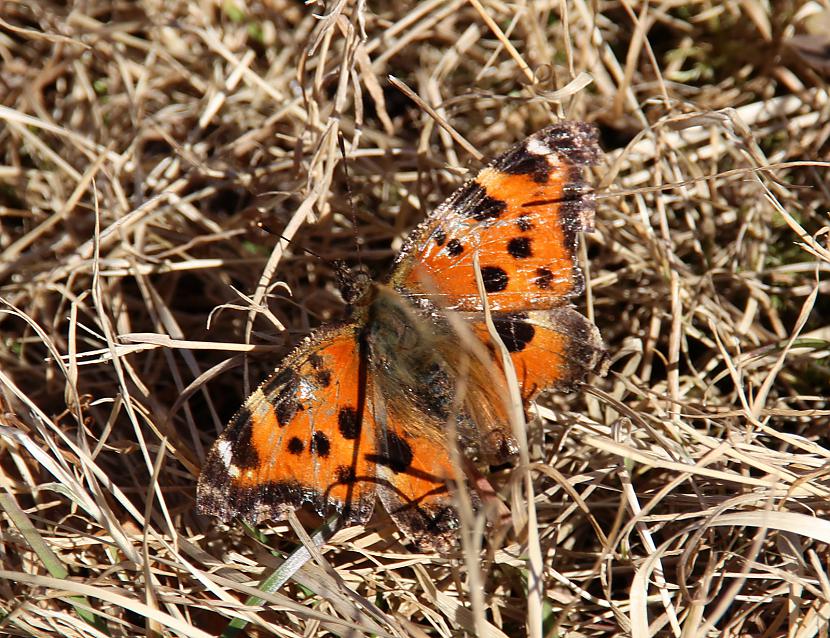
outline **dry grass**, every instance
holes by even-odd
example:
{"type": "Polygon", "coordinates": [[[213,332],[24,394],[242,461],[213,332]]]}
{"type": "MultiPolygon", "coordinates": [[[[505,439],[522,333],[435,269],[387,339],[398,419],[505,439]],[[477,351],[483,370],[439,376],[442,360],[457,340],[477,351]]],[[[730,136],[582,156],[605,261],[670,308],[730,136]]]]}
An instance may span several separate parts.
{"type": "MultiPolygon", "coordinates": [[[[0,633],[17,636],[218,635],[232,617],[247,620],[244,635],[514,636],[601,635],[826,635],[830,610],[830,404],[828,268],[828,160],[827,15],[817,3],[766,3],[756,0],[687,3],[438,1],[385,3],[293,2],[43,2],[0,1],[0,256],[2,426],[0,430],[0,633]],[[596,233],[587,238],[588,306],[612,354],[611,372],[580,395],[547,397],[528,432],[538,524],[533,532],[489,543],[480,555],[422,556],[403,546],[388,518],[339,532],[318,550],[306,539],[312,557],[283,585],[288,568],[256,590],[301,540],[303,526],[224,527],[194,513],[195,478],[207,447],[249,390],[299,337],[340,312],[330,263],[356,257],[383,274],[404,234],[459,183],[464,171],[559,116],[584,119],[600,126],[608,158],[594,174],[601,194],[596,233]],[[290,246],[252,226],[258,220],[293,242],[290,246]],[[337,140],[341,133],[347,150],[348,179],[337,140]]],[[[492,478],[521,520],[521,470],[503,470],[492,478]]]]}

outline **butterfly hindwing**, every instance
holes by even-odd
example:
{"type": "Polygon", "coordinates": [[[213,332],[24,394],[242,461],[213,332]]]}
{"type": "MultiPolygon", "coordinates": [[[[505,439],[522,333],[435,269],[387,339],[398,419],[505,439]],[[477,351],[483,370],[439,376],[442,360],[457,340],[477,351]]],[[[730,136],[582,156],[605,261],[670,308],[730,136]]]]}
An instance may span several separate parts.
{"type": "Polygon", "coordinates": [[[449,488],[455,483],[456,472],[449,453],[449,442],[444,432],[447,423],[434,423],[431,431],[435,436],[425,435],[424,423],[420,424],[415,434],[397,414],[386,412],[382,420],[375,410],[375,415],[380,433],[379,442],[380,452],[377,458],[378,496],[385,509],[401,531],[423,550],[446,551],[457,543],[458,517],[449,488]]]}
{"type": "MultiPolygon", "coordinates": [[[[457,445],[459,450],[478,447],[479,431],[459,394],[458,367],[452,354],[459,351],[457,336],[439,312],[414,307],[407,299],[388,286],[377,286],[365,335],[369,364],[367,395],[371,397],[372,417],[378,436],[378,455],[374,459],[377,470],[377,494],[384,507],[401,531],[424,550],[446,551],[456,544],[459,522],[452,493],[458,478],[466,470],[452,453],[457,445]]],[[[471,341],[477,338],[469,330],[471,341]]],[[[474,505],[478,500],[471,494],[474,505]]]]}
{"type": "Polygon", "coordinates": [[[491,309],[508,311],[551,308],[582,292],[582,277],[574,259],[578,232],[592,229],[594,203],[590,189],[581,179],[581,168],[599,161],[596,129],[582,122],[562,122],[536,133],[497,158],[444,202],[410,237],[397,261],[391,282],[402,293],[414,298],[425,296],[443,308],[457,310],[481,310],[481,303],[473,267],[473,254],[478,253],[482,277],[491,309]]]}
{"type": "MultiPolygon", "coordinates": [[[[544,389],[554,389],[560,391],[569,391],[589,373],[600,370],[606,355],[602,340],[596,327],[573,307],[565,306],[546,310],[512,313],[494,313],[492,319],[496,331],[510,355],[525,406],[544,389]]],[[[472,321],[472,329],[485,344],[492,340],[484,320],[472,321]]]]}
{"type": "Polygon", "coordinates": [[[289,511],[308,502],[322,515],[333,509],[343,513],[349,522],[364,522],[370,517],[375,497],[375,476],[376,434],[365,398],[365,370],[359,344],[359,325],[350,324],[342,327],[321,330],[310,337],[250,396],[214,445],[208,456],[198,484],[197,499],[200,511],[226,520],[238,516],[253,522],[265,519],[284,519],[289,511]]]}

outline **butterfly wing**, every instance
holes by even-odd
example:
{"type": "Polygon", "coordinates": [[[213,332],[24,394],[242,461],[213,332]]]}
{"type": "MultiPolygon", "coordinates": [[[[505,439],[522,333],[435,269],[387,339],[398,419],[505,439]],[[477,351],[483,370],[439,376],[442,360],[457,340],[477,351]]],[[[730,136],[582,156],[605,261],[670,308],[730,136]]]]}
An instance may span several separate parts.
{"type": "MultiPolygon", "coordinates": [[[[525,405],[536,397],[540,391],[548,388],[568,392],[589,373],[599,371],[605,362],[606,354],[599,332],[594,324],[572,307],[564,306],[547,310],[512,313],[493,313],[493,324],[502,342],[510,354],[525,405]]],[[[475,334],[485,343],[492,341],[486,325],[481,319],[471,323],[475,334]]]]}
{"type": "MultiPolygon", "coordinates": [[[[385,508],[400,529],[423,550],[447,551],[456,545],[459,519],[450,494],[459,473],[468,474],[464,467],[457,468],[450,453],[453,442],[448,436],[448,423],[456,422],[462,449],[472,444],[493,463],[508,461],[517,451],[503,402],[508,394],[496,349],[489,345],[490,360],[459,348],[457,340],[449,339],[440,333],[433,341],[413,340],[407,352],[398,352],[406,371],[421,369],[415,378],[403,379],[395,367],[383,366],[378,369],[383,376],[371,382],[373,418],[378,434],[378,455],[372,458],[377,468],[377,493],[385,508]],[[463,398],[455,395],[460,386],[452,378],[464,378],[463,398]],[[475,423],[475,441],[463,435],[472,433],[468,423],[475,423]],[[440,375],[435,369],[453,370],[453,375],[440,375]],[[425,406],[420,398],[430,396],[430,404],[425,406]],[[418,352],[419,346],[429,352],[418,352]]],[[[567,390],[604,362],[605,351],[597,328],[575,309],[567,306],[549,310],[520,313],[496,313],[493,318],[495,329],[511,356],[523,401],[526,406],[544,388],[567,390]]],[[[493,343],[484,320],[478,319],[469,322],[473,333],[484,345],[493,343]]],[[[475,509],[481,504],[473,491],[470,496],[475,509]]]]}
{"type": "Polygon", "coordinates": [[[596,129],[586,123],[562,122],[536,133],[497,158],[444,202],[410,237],[396,263],[391,282],[402,293],[415,299],[426,297],[439,307],[456,310],[481,310],[473,266],[473,254],[478,252],[482,277],[491,309],[509,311],[551,308],[582,292],[583,280],[575,258],[578,231],[592,229],[594,204],[590,189],[581,179],[581,167],[598,163],[600,155],[596,129]]]}
{"type": "Polygon", "coordinates": [[[371,459],[377,455],[376,434],[370,408],[365,402],[365,358],[361,356],[359,324],[348,325],[320,330],[298,347],[268,379],[251,395],[214,444],[207,457],[197,488],[197,504],[201,513],[214,515],[225,521],[238,516],[255,523],[265,519],[281,520],[300,505],[310,503],[322,516],[333,510],[342,512],[347,522],[364,523],[371,514],[375,497],[375,463],[371,459]]]}
{"type": "Polygon", "coordinates": [[[421,546],[442,550],[453,545],[458,519],[449,491],[458,473],[451,460],[446,430],[451,418],[458,422],[461,438],[474,429],[475,446],[491,460],[507,460],[516,450],[503,401],[507,395],[499,360],[479,312],[482,308],[472,255],[477,254],[494,324],[513,361],[525,405],[546,387],[568,388],[598,366],[605,354],[597,329],[567,303],[571,297],[582,292],[583,281],[575,259],[578,232],[592,228],[593,202],[589,187],[581,179],[581,168],[599,160],[595,129],[585,124],[565,122],[537,133],[498,158],[455,193],[410,236],[392,274],[391,283],[402,299],[381,295],[374,304],[376,321],[369,326],[369,351],[377,381],[373,406],[379,436],[377,465],[379,498],[398,526],[421,546]],[[489,357],[466,352],[441,316],[445,310],[464,311],[473,334],[491,352],[489,357]],[[432,321],[430,338],[421,329],[404,301],[412,302],[432,321]],[[461,378],[466,388],[462,397],[455,394],[461,378]]]}
{"type": "Polygon", "coordinates": [[[437,209],[407,240],[390,281],[400,293],[422,307],[462,311],[476,337],[492,352],[490,361],[457,355],[457,346],[449,342],[443,357],[461,374],[467,366],[468,388],[465,409],[478,428],[481,452],[494,463],[508,458],[517,450],[502,402],[507,395],[506,387],[491,370],[502,367],[481,314],[482,304],[472,258],[476,253],[494,324],[514,363],[525,407],[543,388],[568,389],[598,367],[606,356],[597,328],[569,305],[569,300],[583,291],[583,278],[576,262],[577,233],[593,228],[594,197],[581,175],[583,167],[598,163],[600,155],[595,128],[579,122],[562,122],[538,132],[499,156],[437,209]]]}
{"type": "MultiPolygon", "coordinates": [[[[511,357],[523,405],[527,406],[544,389],[569,391],[586,377],[589,372],[600,372],[607,356],[598,329],[572,306],[563,306],[554,309],[511,313],[493,313],[492,320],[497,335],[511,357]]],[[[480,313],[464,313],[472,340],[462,338],[454,340],[442,339],[436,345],[454,378],[463,379],[463,396],[457,397],[464,415],[475,425],[475,450],[492,464],[500,464],[510,460],[518,450],[509,422],[509,408],[510,392],[506,382],[501,355],[480,313]]]]}
{"type": "Polygon", "coordinates": [[[413,415],[419,422],[417,427],[412,427],[413,421],[404,417],[399,410],[387,410],[391,405],[377,395],[373,403],[375,420],[378,425],[379,454],[374,458],[377,469],[377,494],[385,509],[401,531],[423,551],[447,551],[457,544],[458,517],[450,491],[455,482],[456,471],[449,453],[450,443],[445,434],[446,423],[433,420],[428,426],[422,421],[427,417],[422,413],[413,415]]]}

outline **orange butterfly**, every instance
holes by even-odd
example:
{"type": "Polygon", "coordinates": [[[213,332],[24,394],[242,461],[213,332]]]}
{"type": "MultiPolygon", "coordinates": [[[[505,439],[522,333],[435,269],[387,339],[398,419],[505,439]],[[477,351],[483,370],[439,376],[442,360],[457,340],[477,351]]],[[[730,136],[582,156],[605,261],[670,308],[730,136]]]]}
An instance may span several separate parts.
{"type": "Polygon", "coordinates": [[[584,123],[562,122],[539,131],[497,158],[441,205],[409,236],[387,282],[343,289],[352,314],[345,324],[325,326],[307,338],[247,400],[211,449],[197,487],[198,510],[226,521],[238,515],[247,520],[282,519],[302,504],[311,504],[321,516],[337,510],[348,523],[366,523],[378,498],[403,533],[424,549],[444,550],[454,545],[459,524],[450,490],[456,477],[447,430],[455,431],[462,452],[496,462],[509,461],[517,452],[504,405],[505,385],[493,371],[501,371],[501,363],[485,322],[479,280],[483,283],[494,326],[511,356],[525,407],[545,388],[568,389],[598,367],[606,355],[597,328],[568,303],[583,290],[582,274],[574,260],[579,231],[592,229],[594,205],[591,189],[582,181],[581,167],[599,162],[596,129],[584,123]],[[460,316],[486,356],[468,356],[451,316],[460,316]],[[479,263],[480,277],[475,273],[474,253],[479,263]]]}

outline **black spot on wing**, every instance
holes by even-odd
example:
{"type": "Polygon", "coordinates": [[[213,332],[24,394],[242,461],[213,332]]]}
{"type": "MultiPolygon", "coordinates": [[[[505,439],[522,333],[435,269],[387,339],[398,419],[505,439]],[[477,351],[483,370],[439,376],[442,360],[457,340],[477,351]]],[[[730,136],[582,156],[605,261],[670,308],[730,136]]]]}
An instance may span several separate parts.
{"type": "Polygon", "coordinates": [[[507,248],[508,253],[513,257],[517,259],[524,259],[532,256],[531,241],[530,237],[521,236],[519,237],[513,237],[508,241],[507,248]]]}
{"type": "Polygon", "coordinates": [[[451,239],[447,245],[447,251],[450,256],[456,257],[463,253],[464,248],[460,241],[456,239],[451,239]]]}
{"type": "Polygon", "coordinates": [[[290,454],[294,455],[298,455],[302,453],[305,449],[305,445],[302,440],[297,437],[292,437],[288,442],[287,446],[287,450],[290,454]]]}
{"type": "Polygon", "coordinates": [[[332,373],[325,365],[325,359],[316,353],[310,356],[308,360],[314,371],[314,377],[316,382],[322,387],[327,387],[331,384],[332,373]]]}
{"type": "Polygon", "coordinates": [[[244,405],[234,417],[222,439],[232,441],[231,450],[231,463],[241,469],[250,469],[260,467],[260,457],[252,441],[252,435],[253,423],[250,410],[244,405]]]}
{"type": "Polygon", "coordinates": [[[506,202],[485,195],[476,206],[471,213],[471,217],[477,221],[483,221],[497,219],[503,213],[506,208],[506,202]]]}
{"type": "Polygon", "coordinates": [[[294,417],[298,411],[302,410],[302,406],[293,394],[296,392],[296,387],[286,387],[279,395],[274,406],[277,417],[278,424],[283,427],[289,423],[294,417]]]}
{"type": "Polygon", "coordinates": [[[506,202],[490,197],[482,186],[474,181],[470,181],[460,188],[453,196],[450,201],[450,206],[462,214],[478,221],[493,220],[499,218],[506,209],[506,202]]]}
{"type": "Polygon", "coordinates": [[[547,156],[530,153],[527,149],[527,141],[513,147],[493,163],[493,167],[502,172],[510,174],[530,176],[533,181],[540,184],[548,181],[551,170],[551,166],[548,161],[547,156]]]}
{"type": "Polygon", "coordinates": [[[317,431],[312,435],[311,448],[312,453],[324,458],[329,456],[331,446],[328,437],[323,432],[317,431]]]}
{"type": "Polygon", "coordinates": [[[354,440],[358,438],[361,428],[361,424],[356,409],[349,406],[339,409],[338,416],[338,428],[341,435],[348,440],[354,440]]]}
{"type": "Polygon", "coordinates": [[[413,460],[413,453],[411,447],[404,439],[394,432],[391,431],[386,434],[386,450],[385,454],[377,455],[374,454],[366,455],[366,459],[379,465],[385,466],[397,473],[401,473],[406,472],[411,465],[413,460]]]}
{"type": "Polygon", "coordinates": [[[493,198],[489,196],[485,196],[472,212],[471,216],[478,221],[484,221],[499,218],[504,211],[507,205],[504,201],[493,198]]]}
{"type": "Polygon", "coordinates": [[[336,482],[342,484],[350,484],[354,482],[356,478],[355,470],[353,466],[341,465],[336,468],[335,477],[336,482]]]}
{"type": "Polygon", "coordinates": [[[526,232],[532,229],[533,225],[530,219],[527,215],[522,215],[516,219],[516,223],[518,227],[521,232],[526,232]]]}
{"type": "Polygon", "coordinates": [[[501,292],[507,288],[509,281],[509,277],[503,268],[496,266],[485,266],[481,268],[481,273],[485,289],[489,293],[501,292]]]}
{"type": "Polygon", "coordinates": [[[442,229],[438,228],[433,232],[432,237],[433,239],[439,247],[443,246],[446,241],[446,233],[442,229]]]}
{"type": "Polygon", "coordinates": [[[315,372],[315,379],[321,387],[326,387],[330,386],[332,374],[330,370],[326,369],[322,369],[315,372]]]}
{"type": "Polygon", "coordinates": [[[549,288],[551,284],[553,277],[553,273],[549,269],[542,267],[536,269],[536,278],[534,283],[539,289],[544,290],[549,288]]]}
{"type": "Polygon", "coordinates": [[[497,332],[508,351],[512,353],[524,350],[528,344],[532,341],[535,335],[535,330],[534,326],[526,321],[527,316],[523,314],[517,314],[504,317],[494,318],[493,322],[497,332]]]}
{"type": "Polygon", "coordinates": [[[267,396],[272,395],[287,387],[292,388],[296,387],[298,380],[297,374],[291,368],[287,367],[280,370],[267,379],[263,383],[261,387],[262,392],[267,396]]]}
{"type": "Polygon", "coordinates": [[[284,426],[288,424],[302,407],[295,395],[299,384],[299,377],[291,368],[285,368],[264,382],[260,389],[264,396],[273,405],[279,426],[284,426]]]}

